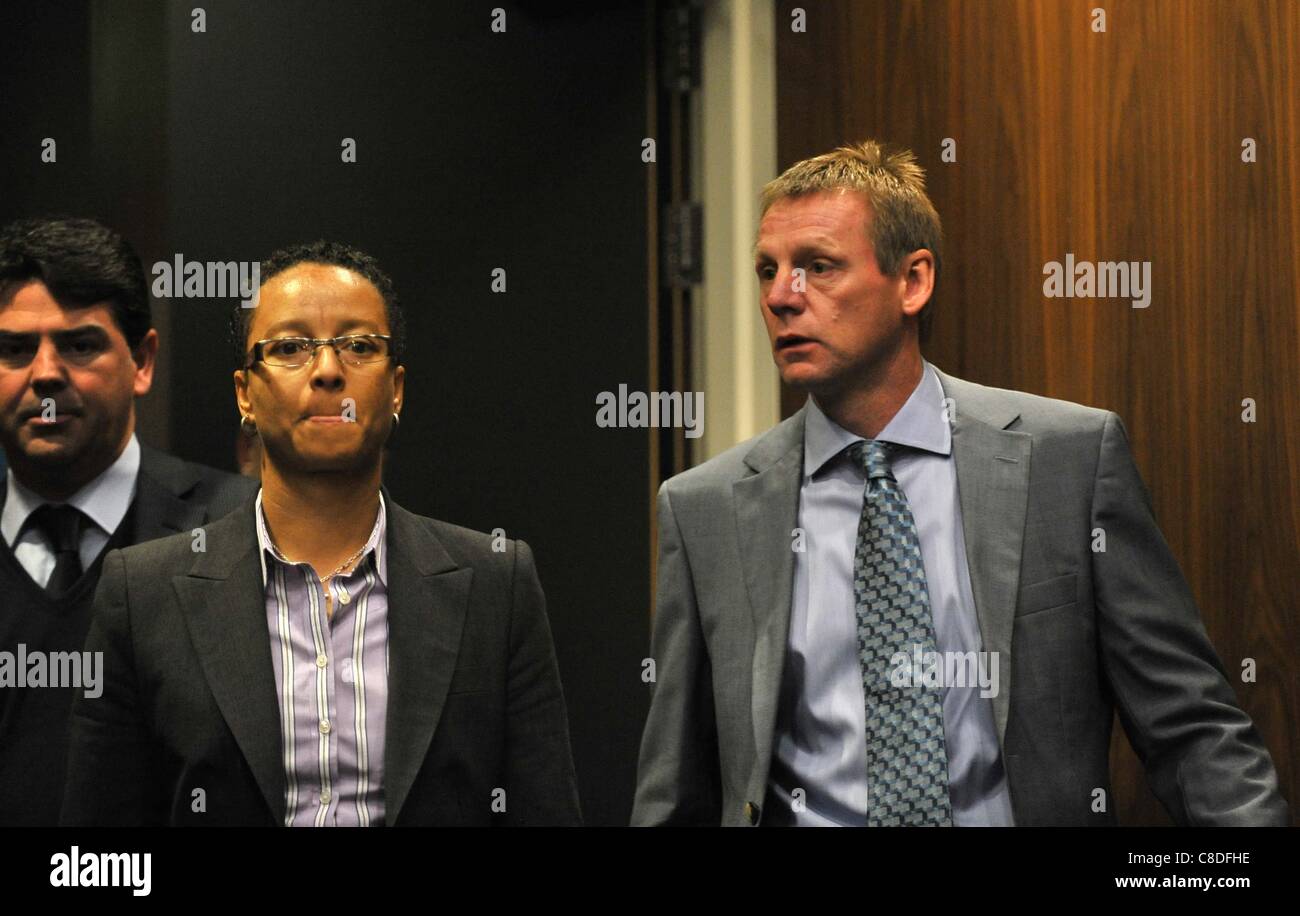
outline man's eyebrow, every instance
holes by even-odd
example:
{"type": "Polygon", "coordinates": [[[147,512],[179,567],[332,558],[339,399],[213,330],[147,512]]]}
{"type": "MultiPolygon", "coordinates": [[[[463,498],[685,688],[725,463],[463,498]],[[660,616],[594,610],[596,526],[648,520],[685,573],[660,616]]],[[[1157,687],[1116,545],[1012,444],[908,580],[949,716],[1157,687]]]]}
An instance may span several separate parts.
{"type": "MultiPolygon", "coordinates": [[[[58,330],[51,332],[50,336],[57,339],[68,339],[73,337],[89,335],[104,336],[108,332],[99,324],[86,324],[74,328],[58,330]]],[[[42,335],[37,332],[23,332],[4,329],[0,329],[0,335],[8,339],[19,339],[26,340],[38,338],[42,335]]]]}
{"type": "MultiPolygon", "coordinates": [[[[841,250],[841,245],[833,238],[829,236],[821,236],[796,244],[793,249],[793,255],[797,257],[816,251],[833,251],[837,252],[841,250]]],[[[756,241],[753,251],[755,259],[773,260],[771,256],[760,249],[759,245],[756,241]]]]}
{"type": "Polygon", "coordinates": [[[53,332],[51,336],[57,339],[66,339],[83,336],[97,336],[101,337],[106,336],[106,331],[101,325],[84,325],[74,328],[61,330],[53,332]]]}

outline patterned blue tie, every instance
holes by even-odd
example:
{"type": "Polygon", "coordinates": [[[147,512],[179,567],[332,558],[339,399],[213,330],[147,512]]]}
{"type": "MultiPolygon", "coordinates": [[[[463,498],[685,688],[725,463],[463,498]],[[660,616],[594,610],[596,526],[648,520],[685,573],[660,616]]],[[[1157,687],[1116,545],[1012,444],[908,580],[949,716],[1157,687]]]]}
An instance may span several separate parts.
{"type": "Polygon", "coordinates": [[[942,708],[942,689],[916,684],[895,687],[890,676],[897,666],[896,652],[906,656],[909,673],[916,647],[923,653],[937,651],[919,540],[910,508],[890,468],[891,455],[898,447],[891,443],[869,440],[852,444],[847,453],[865,472],[867,479],[854,559],[854,579],[860,659],[865,697],[869,787],[868,826],[952,826],[942,708]]]}

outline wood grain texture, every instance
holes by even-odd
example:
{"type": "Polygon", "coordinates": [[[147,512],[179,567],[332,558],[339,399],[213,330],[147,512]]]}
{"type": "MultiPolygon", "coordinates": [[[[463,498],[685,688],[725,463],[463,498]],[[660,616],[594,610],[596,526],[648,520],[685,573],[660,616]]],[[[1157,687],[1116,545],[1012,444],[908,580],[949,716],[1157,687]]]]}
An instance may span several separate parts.
{"type": "MultiPolygon", "coordinates": [[[[914,149],[930,177],[930,192],[945,226],[946,250],[928,359],[959,377],[1115,410],[1122,417],[1164,533],[1187,578],[1234,689],[1271,751],[1294,815],[1300,796],[1300,663],[1300,278],[1300,3],[1206,0],[846,2],[777,4],[778,156],[780,167],[864,136],[890,140],[914,149]],[[1045,298],[1042,266],[1069,253],[1081,261],[1150,261],[1153,291],[1149,309],[1132,308],[1127,299],[1045,298]],[[791,12],[798,5],[807,11],[807,33],[791,32],[791,12]],[[1258,141],[1257,163],[1242,162],[1242,140],[1258,141]],[[1106,8],[1106,33],[1093,32],[1091,9],[1106,8]],[[957,141],[957,162],[939,159],[945,137],[957,141]],[[1257,682],[1241,682],[1245,657],[1258,663],[1257,682]],[[1256,401],[1257,423],[1242,422],[1244,398],[1256,401]]],[[[1124,824],[1169,824],[1118,724],[1111,752],[1115,811],[1124,824]]]]}

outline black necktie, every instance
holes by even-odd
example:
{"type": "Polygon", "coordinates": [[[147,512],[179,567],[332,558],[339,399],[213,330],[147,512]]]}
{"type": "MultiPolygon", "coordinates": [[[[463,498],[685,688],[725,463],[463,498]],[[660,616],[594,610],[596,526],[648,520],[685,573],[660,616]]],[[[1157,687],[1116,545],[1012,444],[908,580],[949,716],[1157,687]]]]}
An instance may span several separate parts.
{"type": "Polygon", "coordinates": [[[46,595],[57,598],[66,593],[77,581],[83,573],[79,550],[80,538],[86,516],[74,506],[45,504],[33,511],[27,523],[38,530],[53,550],[55,557],[55,566],[45,586],[46,595]]]}

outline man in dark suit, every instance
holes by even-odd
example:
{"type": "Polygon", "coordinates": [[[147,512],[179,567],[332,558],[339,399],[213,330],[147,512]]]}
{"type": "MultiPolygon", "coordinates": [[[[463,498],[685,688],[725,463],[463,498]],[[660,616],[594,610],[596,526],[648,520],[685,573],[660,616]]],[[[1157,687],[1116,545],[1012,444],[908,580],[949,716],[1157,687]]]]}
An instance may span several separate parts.
{"type": "Polygon", "coordinates": [[[279,251],[261,265],[263,283],[257,309],[236,313],[236,396],[245,430],[261,437],[261,490],[256,500],[194,537],[180,536],[109,555],[87,647],[105,654],[103,697],[77,702],[63,822],[96,825],[494,825],[579,824],[580,818],[565,707],[541,589],[528,546],[415,515],[395,504],[380,482],[384,444],[400,421],[405,379],[402,315],[390,281],[372,258],[350,247],[323,242],[279,251]]]}
{"type": "Polygon", "coordinates": [[[235,509],[256,490],[247,479],[180,460],[140,444],[135,435],[134,399],[149,391],[159,343],[151,318],[145,274],[138,257],[118,234],[85,218],[17,221],[0,232],[0,435],[9,465],[0,502],[0,682],[0,826],[51,825],[58,821],[66,759],[69,708],[74,694],[98,690],[98,685],[72,682],[96,679],[94,658],[81,655],[103,557],[109,550],[196,528],[235,509]]]}
{"type": "Polygon", "coordinates": [[[869,142],[797,163],[767,187],[755,254],[762,310],[781,378],[811,394],[805,407],[773,429],[665,483],[659,494],[659,572],[653,650],[658,676],[642,743],[633,819],[634,824],[794,825],[1113,825],[1108,756],[1114,711],[1144,762],[1154,792],[1180,825],[1282,825],[1288,817],[1270,755],[1237,700],[1202,625],[1193,598],[1157,525],[1118,417],[1109,411],[973,384],[940,372],[921,357],[918,340],[939,270],[941,230],[914,156],[869,142]]]}

